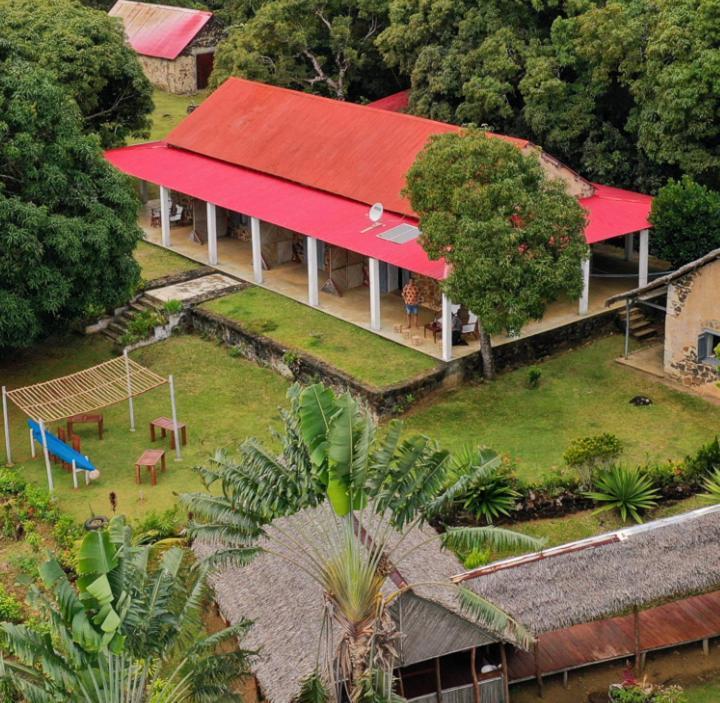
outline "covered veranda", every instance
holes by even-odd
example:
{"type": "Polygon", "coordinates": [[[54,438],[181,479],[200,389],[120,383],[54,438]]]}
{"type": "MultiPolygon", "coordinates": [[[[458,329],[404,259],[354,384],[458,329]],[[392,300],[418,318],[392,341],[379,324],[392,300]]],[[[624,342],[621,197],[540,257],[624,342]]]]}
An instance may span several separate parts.
{"type": "MultiPolygon", "coordinates": [[[[270,289],[444,361],[476,352],[480,345],[474,334],[464,335],[465,346],[451,346],[452,302],[439,292],[421,305],[418,330],[405,331],[405,314],[399,291],[410,272],[431,284],[445,278],[444,261],[430,261],[417,240],[416,220],[386,212],[375,226],[368,218],[367,205],[158,143],[150,143],[108,152],[107,158],[121,170],[144,181],[159,185],[160,198],[143,212],[142,223],[148,241],[172,249],[192,259],[270,289]],[[337,270],[328,269],[328,249],[354,257],[353,285],[333,285],[337,270]],[[196,212],[192,224],[172,226],[173,204],[181,199],[196,212]],[[434,335],[423,327],[438,317],[445,334],[434,335]],[[276,261],[271,261],[267,251],[269,244],[286,253],[276,261]],[[393,233],[404,227],[416,235],[393,240],[393,233]],[[286,242],[278,241],[278,230],[289,236],[286,242]]],[[[580,301],[558,300],[549,306],[542,320],[530,322],[520,334],[521,338],[577,322],[578,317],[605,314],[604,301],[610,296],[636,286],[663,265],[649,257],[647,225],[641,230],[617,231],[646,224],[648,202],[638,195],[630,204],[631,218],[618,222],[611,209],[626,192],[600,188],[593,197],[580,201],[590,214],[586,236],[592,247],[592,259],[583,264],[585,287],[580,301]]],[[[498,334],[492,341],[496,347],[517,338],[498,334]]]]}

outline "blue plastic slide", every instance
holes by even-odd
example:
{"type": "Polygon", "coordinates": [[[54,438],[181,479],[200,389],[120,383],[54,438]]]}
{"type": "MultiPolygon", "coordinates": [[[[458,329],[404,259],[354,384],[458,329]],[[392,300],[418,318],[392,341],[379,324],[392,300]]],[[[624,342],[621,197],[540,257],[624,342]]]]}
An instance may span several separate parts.
{"type": "MultiPolygon", "coordinates": [[[[46,429],[45,435],[47,446],[49,453],[70,464],[75,460],[76,469],[88,471],[97,471],[96,467],[83,455],[61,440],[46,429]]],[[[30,427],[34,440],[42,447],[43,443],[41,430],[39,424],[33,420],[28,420],[28,426],[30,427]]]]}

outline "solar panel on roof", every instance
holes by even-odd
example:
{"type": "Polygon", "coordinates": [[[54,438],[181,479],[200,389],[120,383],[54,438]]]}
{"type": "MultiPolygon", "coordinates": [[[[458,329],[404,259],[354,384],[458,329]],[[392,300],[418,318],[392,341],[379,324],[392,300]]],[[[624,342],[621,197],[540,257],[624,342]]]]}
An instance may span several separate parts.
{"type": "Polygon", "coordinates": [[[420,231],[416,226],[405,223],[403,223],[377,235],[377,237],[394,243],[401,244],[414,240],[419,236],[420,231]]]}

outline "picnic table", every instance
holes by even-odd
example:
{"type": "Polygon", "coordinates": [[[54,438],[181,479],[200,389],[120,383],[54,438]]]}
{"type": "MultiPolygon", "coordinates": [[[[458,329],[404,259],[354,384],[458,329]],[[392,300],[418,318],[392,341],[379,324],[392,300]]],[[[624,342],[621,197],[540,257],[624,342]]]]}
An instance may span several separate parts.
{"type": "Polygon", "coordinates": [[[158,449],[151,449],[144,451],[135,464],[135,479],[137,484],[142,483],[141,472],[143,467],[148,468],[151,474],[151,483],[153,486],[157,485],[157,464],[160,463],[162,472],[166,471],[165,454],[164,450],[158,449]]]}
{"type": "MultiPolygon", "coordinates": [[[[156,428],[161,429],[161,437],[165,438],[167,432],[170,431],[171,443],[171,449],[175,449],[175,426],[171,418],[164,417],[160,417],[150,421],[150,437],[152,442],[156,442],[156,428]]],[[[178,429],[181,434],[181,446],[185,446],[187,443],[187,437],[186,424],[178,421],[178,429]]]]}
{"type": "Polygon", "coordinates": [[[104,422],[104,415],[98,413],[94,414],[80,414],[69,417],[66,421],[67,437],[73,437],[73,428],[74,424],[93,423],[97,424],[99,439],[103,440],[104,422]]]}

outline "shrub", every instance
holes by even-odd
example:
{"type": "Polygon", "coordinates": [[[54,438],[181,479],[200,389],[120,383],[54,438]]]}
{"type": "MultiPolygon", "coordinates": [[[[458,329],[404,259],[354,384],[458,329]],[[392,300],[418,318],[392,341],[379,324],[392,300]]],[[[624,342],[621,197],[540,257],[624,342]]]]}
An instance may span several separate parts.
{"type": "Polygon", "coordinates": [[[0,471],[0,495],[17,495],[23,492],[27,484],[24,478],[19,475],[16,471],[6,468],[2,468],[0,471]]]}
{"type": "Polygon", "coordinates": [[[463,562],[465,569],[470,570],[484,566],[490,562],[491,558],[491,552],[488,548],[483,550],[473,550],[464,558],[463,562]]]}
{"type": "Polygon", "coordinates": [[[11,622],[16,623],[21,622],[24,618],[23,606],[12,594],[8,593],[2,585],[0,585],[0,622],[11,622]]]}
{"type": "Polygon", "coordinates": [[[716,469],[720,468],[720,442],[717,436],[713,440],[702,446],[694,455],[686,457],[684,464],[684,473],[687,481],[698,484],[701,484],[706,476],[712,474],[716,469]]]}
{"type": "Polygon", "coordinates": [[[135,539],[138,544],[146,544],[171,537],[177,536],[181,528],[181,521],[179,517],[179,511],[176,505],[162,512],[151,510],[142,518],[137,522],[134,528],[135,539]]]}
{"type": "Polygon", "coordinates": [[[527,371],[527,387],[530,389],[535,389],[539,387],[542,374],[542,370],[536,366],[530,366],[527,371]]]}
{"type": "Polygon", "coordinates": [[[616,466],[601,473],[596,480],[596,491],[586,492],[586,496],[604,505],[595,513],[616,509],[624,522],[631,516],[638,523],[642,522],[641,514],[657,505],[658,492],[649,478],[638,470],[616,466]]]}
{"type": "Polygon", "coordinates": [[[161,314],[154,310],[143,310],[133,317],[128,323],[126,332],[121,339],[123,344],[131,344],[149,337],[153,331],[154,327],[164,324],[165,320],[161,314]]]}
{"type": "Polygon", "coordinates": [[[510,472],[507,465],[501,465],[499,457],[492,451],[485,449],[470,449],[466,448],[455,457],[453,473],[456,478],[486,463],[486,468],[469,484],[466,491],[458,497],[458,501],[464,510],[472,514],[476,519],[485,521],[489,524],[500,517],[509,515],[514,506],[519,494],[513,487],[510,472]]]}
{"type": "Polygon", "coordinates": [[[602,433],[572,440],[568,446],[563,456],[565,463],[579,472],[582,481],[586,484],[591,484],[593,474],[597,469],[606,467],[619,457],[622,451],[622,444],[618,437],[610,433],[602,433]]]}
{"type": "Polygon", "coordinates": [[[81,527],[69,515],[62,515],[57,520],[53,528],[53,536],[58,546],[62,549],[69,549],[73,547],[74,543],[82,537],[83,531],[81,527]]]}
{"type": "Polygon", "coordinates": [[[183,310],[183,304],[180,300],[172,299],[165,302],[163,306],[163,312],[168,315],[173,315],[181,313],[183,310]]]}

